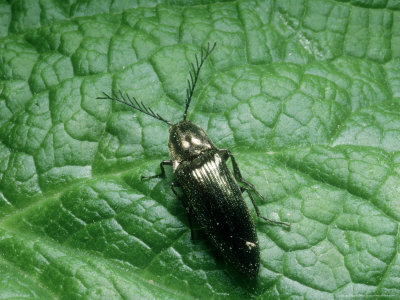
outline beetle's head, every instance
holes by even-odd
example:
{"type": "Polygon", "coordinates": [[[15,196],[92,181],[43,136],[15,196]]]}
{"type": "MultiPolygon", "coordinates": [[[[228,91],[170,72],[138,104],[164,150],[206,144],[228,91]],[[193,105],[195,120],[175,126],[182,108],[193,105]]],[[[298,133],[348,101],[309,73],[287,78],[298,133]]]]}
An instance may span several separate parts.
{"type": "Polygon", "coordinates": [[[182,121],[176,124],[175,124],[170,127],[169,145],[172,160],[179,162],[187,160],[191,160],[195,158],[200,155],[204,151],[210,149],[215,148],[211,141],[202,128],[188,121],[182,121]]]}

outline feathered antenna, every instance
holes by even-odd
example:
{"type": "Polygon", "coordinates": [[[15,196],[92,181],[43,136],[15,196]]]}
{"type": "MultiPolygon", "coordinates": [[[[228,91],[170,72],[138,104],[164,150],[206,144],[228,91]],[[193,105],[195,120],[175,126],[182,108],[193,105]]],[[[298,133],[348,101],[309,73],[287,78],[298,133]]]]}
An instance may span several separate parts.
{"type": "Polygon", "coordinates": [[[199,75],[201,68],[203,64],[207,58],[215,48],[216,46],[216,41],[210,49],[210,43],[207,43],[207,48],[205,52],[201,48],[201,54],[200,63],[196,54],[195,56],[196,64],[196,68],[192,62],[191,64],[191,68],[192,68],[189,73],[190,75],[190,79],[188,79],[188,88],[186,88],[186,91],[187,97],[185,100],[185,110],[183,116],[183,120],[186,120],[188,110],[192,97],[199,75]]]}
{"type": "Polygon", "coordinates": [[[165,119],[158,114],[153,112],[151,108],[146,107],[142,102],[139,103],[135,97],[131,97],[127,94],[124,95],[121,91],[120,89],[119,92],[120,97],[113,91],[112,90],[112,95],[109,95],[104,92],[103,91],[104,97],[99,97],[96,99],[107,99],[116,101],[122,103],[150,116],[161,121],[162,121],[171,126],[174,125],[169,121],[165,119]]]}

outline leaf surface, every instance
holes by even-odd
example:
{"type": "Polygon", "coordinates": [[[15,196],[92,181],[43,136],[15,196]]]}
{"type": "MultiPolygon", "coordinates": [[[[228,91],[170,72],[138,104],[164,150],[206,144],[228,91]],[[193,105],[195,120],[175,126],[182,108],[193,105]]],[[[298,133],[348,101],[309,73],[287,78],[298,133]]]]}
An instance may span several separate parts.
{"type": "Polygon", "coordinates": [[[55,1],[18,1],[0,4],[0,246],[0,298],[72,299],[76,298],[133,299],[240,298],[244,297],[321,299],[382,297],[389,299],[400,298],[400,258],[399,254],[400,186],[400,5],[395,1],[219,1],[82,1],[71,4],[55,1]],[[171,179],[140,181],[140,176],[157,173],[160,160],[168,159],[168,128],[163,124],[119,104],[96,98],[117,88],[134,96],[168,120],[178,122],[182,115],[190,61],[201,48],[215,41],[218,45],[202,70],[188,118],[204,128],[218,147],[230,149],[236,156],[244,177],[254,184],[266,199],[256,199],[263,216],[292,223],[291,231],[259,221],[250,206],[257,228],[261,250],[261,270],[255,286],[240,284],[221,258],[202,236],[193,244],[184,208],[170,190],[171,179]]]}

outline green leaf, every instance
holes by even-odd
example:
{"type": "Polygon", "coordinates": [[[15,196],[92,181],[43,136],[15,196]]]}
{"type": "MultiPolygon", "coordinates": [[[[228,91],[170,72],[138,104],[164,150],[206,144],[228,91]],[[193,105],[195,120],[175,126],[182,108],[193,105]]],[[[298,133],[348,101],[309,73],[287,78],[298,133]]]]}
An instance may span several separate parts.
{"type": "Polygon", "coordinates": [[[252,296],[264,299],[287,298],[327,299],[348,298],[400,298],[400,195],[400,6],[397,1],[336,1],[330,0],[266,1],[98,1],[82,0],[66,2],[49,1],[10,1],[0,5],[0,298],[64,298],[142,299],[239,298],[252,296]],[[120,104],[96,98],[117,88],[134,96],[165,118],[177,122],[182,116],[190,61],[201,48],[214,41],[218,44],[202,71],[188,118],[204,128],[218,147],[229,148],[235,154],[244,176],[256,186],[265,198],[256,200],[263,216],[292,223],[291,231],[259,221],[246,196],[256,224],[261,248],[261,271],[255,284],[248,284],[237,278],[202,235],[193,244],[184,208],[170,190],[171,179],[140,181],[140,175],[156,174],[161,160],[168,158],[168,127],[120,104]]]}

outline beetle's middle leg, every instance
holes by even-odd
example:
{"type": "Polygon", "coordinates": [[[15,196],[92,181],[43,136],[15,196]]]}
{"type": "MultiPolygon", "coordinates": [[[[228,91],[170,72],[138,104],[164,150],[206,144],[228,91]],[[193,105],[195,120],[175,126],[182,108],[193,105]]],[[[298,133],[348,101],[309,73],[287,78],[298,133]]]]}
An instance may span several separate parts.
{"type": "Polygon", "coordinates": [[[271,219],[265,218],[267,217],[262,216],[256,203],[252,195],[247,187],[243,187],[243,185],[240,189],[242,193],[245,191],[246,191],[252,203],[258,217],[263,219],[270,223],[278,225],[285,226],[290,229],[290,223],[283,222],[277,221],[271,219]]]}
{"type": "Polygon", "coordinates": [[[175,189],[175,187],[179,186],[179,184],[175,181],[171,183],[171,188],[176,197],[180,200],[186,211],[189,224],[191,232],[191,236],[192,242],[194,239],[194,232],[192,222],[192,212],[190,208],[187,204],[184,198],[179,196],[175,189]]]}
{"type": "Polygon", "coordinates": [[[167,165],[173,166],[172,165],[172,160],[165,160],[160,163],[161,172],[162,173],[149,176],[143,176],[143,175],[140,177],[142,181],[144,179],[157,178],[165,178],[165,171],[164,166],[167,165]]]}

